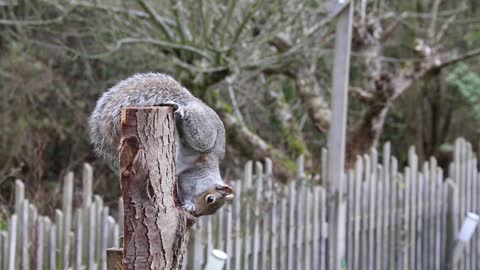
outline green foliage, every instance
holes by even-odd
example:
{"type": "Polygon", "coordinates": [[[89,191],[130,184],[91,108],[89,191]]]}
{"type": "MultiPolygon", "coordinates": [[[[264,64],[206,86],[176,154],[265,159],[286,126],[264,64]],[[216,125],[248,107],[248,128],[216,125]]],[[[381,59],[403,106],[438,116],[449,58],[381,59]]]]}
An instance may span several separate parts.
{"type": "Polygon", "coordinates": [[[465,64],[462,63],[455,66],[447,78],[447,82],[449,86],[459,92],[464,99],[471,107],[470,111],[476,119],[480,119],[480,78],[479,74],[473,71],[465,64]]]}
{"type": "Polygon", "coordinates": [[[286,102],[291,102],[296,99],[296,91],[295,86],[292,81],[293,80],[284,80],[282,90],[283,90],[283,94],[286,102]]]}
{"type": "Polygon", "coordinates": [[[303,141],[298,138],[290,133],[290,131],[284,128],[282,128],[282,135],[288,147],[289,150],[290,148],[293,152],[293,156],[298,156],[304,154],[306,149],[304,148],[306,147],[303,141]]]}
{"type": "Polygon", "coordinates": [[[7,221],[0,218],[0,231],[5,231],[7,228],[7,221]]]}

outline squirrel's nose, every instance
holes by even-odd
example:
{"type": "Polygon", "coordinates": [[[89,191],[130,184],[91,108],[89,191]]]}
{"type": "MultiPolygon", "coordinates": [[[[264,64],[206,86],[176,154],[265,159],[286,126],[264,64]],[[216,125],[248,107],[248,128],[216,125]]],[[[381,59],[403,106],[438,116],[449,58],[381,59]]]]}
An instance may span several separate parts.
{"type": "Polygon", "coordinates": [[[217,186],[216,189],[220,191],[226,195],[231,194],[233,194],[233,190],[230,186],[226,185],[219,185],[221,186],[217,186]]]}
{"type": "Polygon", "coordinates": [[[222,186],[217,186],[216,189],[224,196],[225,200],[229,201],[233,200],[234,197],[233,190],[230,186],[226,185],[220,185],[222,186]]]}

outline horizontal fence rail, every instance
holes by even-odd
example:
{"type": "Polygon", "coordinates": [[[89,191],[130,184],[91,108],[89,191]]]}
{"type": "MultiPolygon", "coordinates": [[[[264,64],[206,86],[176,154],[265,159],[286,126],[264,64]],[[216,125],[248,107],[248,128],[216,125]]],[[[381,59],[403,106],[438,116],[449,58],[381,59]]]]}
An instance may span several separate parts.
{"type": "MultiPolygon", "coordinates": [[[[446,175],[433,158],[420,165],[413,148],[408,149],[408,166],[400,168],[395,157],[391,156],[390,144],[385,144],[380,154],[374,150],[358,159],[353,169],[345,173],[343,181],[344,191],[340,196],[347,207],[344,269],[356,270],[371,269],[444,269],[453,247],[455,236],[468,212],[480,213],[480,176],[477,165],[477,158],[470,144],[463,139],[455,141],[454,158],[446,175]]],[[[233,203],[226,205],[215,215],[198,218],[191,235],[187,254],[184,259],[184,269],[195,270],[203,269],[210,251],[214,248],[224,250],[228,255],[225,270],[252,269],[270,270],[313,269],[329,269],[329,234],[335,230],[329,230],[326,209],[327,192],[319,183],[319,179],[305,175],[303,169],[303,159],[299,158],[297,165],[298,176],[286,185],[273,180],[271,161],[246,163],[243,180],[232,182],[236,195],[233,203]]],[[[119,217],[115,219],[104,205],[101,197],[92,194],[92,168],[86,163],[82,176],[81,204],[74,208],[73,201],[74,174],[69,172],[64,178],[62,208],[56,210],[54,218],[39,215],[37,210],[25,197],[25,187],[19,179],[15,183],[15,205],[6,230],[0,232],[0,269],[106,269],[105,249],[121,245],[120,236],[123,231],[123,213],[123,202],[119,201],[119,217]]],[[[464,251],[459,269],[480,269],[480,234],[478,229],[464,251]]],[[[322,168],[326,168],[326,150],[322,150],[322,168]]],[[[320,181],[324,182],[326,173],[322,170],[320,181]]]]}

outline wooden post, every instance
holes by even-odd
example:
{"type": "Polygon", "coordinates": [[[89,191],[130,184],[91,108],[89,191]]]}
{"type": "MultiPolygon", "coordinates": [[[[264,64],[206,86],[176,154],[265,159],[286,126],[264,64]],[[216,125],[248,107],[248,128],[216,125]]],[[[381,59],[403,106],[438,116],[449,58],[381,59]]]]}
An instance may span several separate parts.
{"type": "Polygon", "coordinates": [[[141,108],[125,108],[122,112],[121,125],[122,123],[120,155],[120,165],[121,185],[124,204],[124,232],[123,269],[181,269],[189,234],[188,230],[194,223],[193,217],[178,206],[175,194],[176,190],[175,173],[175,144],[174,131],[175,125],[172,107],[145,107],[141,108]]]}
{"type": "Polygon", "coordinates": [[[345,146],[348,93],[351,40],[354,0],[351,0],[345,4],[346,0],[336,0],[337,8],[344,8],[343,4],[348,5],[345,9],[340,12],[336,28],[335,52],[334,59],[332,94],[332,117],[328,140],[328,168],[327,172],[328,180],[327,184],[328,192],[328,218],[330,234],[331,238],[328,239],[329,247],[329,269],[346,269],[345,247],[346,237],[345,233],[346,213],[346,206],[342,184],[344,182],[345,146]]]}

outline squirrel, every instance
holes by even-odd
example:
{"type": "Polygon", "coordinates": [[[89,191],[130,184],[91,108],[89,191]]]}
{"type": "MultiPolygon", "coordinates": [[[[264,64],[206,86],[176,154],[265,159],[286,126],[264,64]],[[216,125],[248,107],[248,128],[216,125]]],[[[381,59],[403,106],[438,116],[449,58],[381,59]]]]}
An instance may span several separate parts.
{"type": "Polygon", "coordinates": [[[117,164],[120,144],[120,121],[122,108],[130,106],[143,106],[170,105],[175,108],[175,118],[177,193],[182,208],[196,216],[209,215],[215,213],[225,202],[233,199],[233,191],[231,187],[225,184],[220,175],[219,164],[225,153],[225,132],[224,125],[215,111],[193,95],[169,75],[158,73],[148,73],[144,74],[136,74],[118,83],[112,87],[100,97],[89,120],[90,136],[95,152],[112,164],[117,164]]]}

